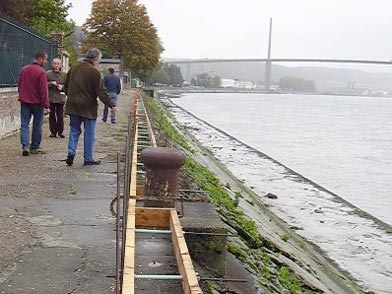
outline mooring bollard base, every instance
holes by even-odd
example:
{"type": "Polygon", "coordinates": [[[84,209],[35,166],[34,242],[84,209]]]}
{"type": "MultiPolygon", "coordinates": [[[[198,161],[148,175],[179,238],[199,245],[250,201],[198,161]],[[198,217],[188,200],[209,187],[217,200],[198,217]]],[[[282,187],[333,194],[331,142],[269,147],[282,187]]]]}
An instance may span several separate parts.
{"type": "Polygon", "coordinates": [[[163,201],[145,201],[143,205],[154,207],[175,207],[175,201],[165,201],[165,198],[173,198],[177,195],[178,189],[179,169],[185,162],[185,153],[179,149],[160,147],[151,147],[143,150],[140,155],[141,160],[146,167],[146,174],[145,193],[146,197],[150,196],[161,197],[163,201]]]}

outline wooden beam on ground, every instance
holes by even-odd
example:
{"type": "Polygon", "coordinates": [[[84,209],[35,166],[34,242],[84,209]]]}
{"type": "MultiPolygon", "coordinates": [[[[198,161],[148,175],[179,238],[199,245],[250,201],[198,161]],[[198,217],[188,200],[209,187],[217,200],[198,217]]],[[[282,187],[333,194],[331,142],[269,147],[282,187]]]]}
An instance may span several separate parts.
{"type": "Polygon", "coordinates": [[[137,148],[137,141],[138,143],[137,137],[138,133],[137,126],[135,128],[135,134],[133,148],[131,165],[132,165],[131,169],[130,188],[130,197],[135,197],[137,194],[137,148]]]}
{"type": "Polygon", "coordinates": [[[136,210],[136,226],[139,227],[152,227],[169,228],[170,226],[170,213],[171,209],[169,208],[147,208],[137,207],[136,210]]]}
{"type": "MultiPolygon", "coordinates": [[[[135,239],[136,217],[136,199],[129,199],[128,204],[128,208],[126,233],[126,237],[123,241],[125,245],[124,260],[123,276],[122,285],[122,294],[135,294],[135,278],[134,280],[135,272],[135,239]]],[[[137,121],[136,119],[135,131],[133,141],[133,149],[131,161],[130,190],[130,196],[136,196],[137,176],[137,152],[138,134],[137,121]]]]}
{"type": "Polygon", "coordinates": [[[136,206],[136,199],[130,199],[128,209],[128,216],[126,232],[125,249],[123,276],[122,294],[134,294],[135,290],[135,278],[134,280],[135,272],[135,235],[136,221],[135,223],[136,216],[135,212],[136,206]]]}
{"type": "Polygon", "coordinates": [[[137,185],[136,190],[136,194],[137,198],[139,197],[143,197],[145,194],[145,186],[143,185],[137,185]]]}
{"type": "Polygon", "coordinates": [[[148,115],[148,114],[143,101],[142,100],[142,105],[144,109],[145,116],[149,131],[150,134],[152,147],[157,147],[156,139],[154,133],[153,134],[153,129],[149,118],[148,115]]]}
{"type": "Polygon", "coordinates": [[[170,214],[170,228],[172,232],[172,239],[173,247],[177,262],[179,272],[183,277],[182,283],[184,294],[201,294],[202,292],[199,286],[196,274],[194,270],[193,266],[188,250],[182,230],[177,213],[176,209],[171,209],[170,214]]]}

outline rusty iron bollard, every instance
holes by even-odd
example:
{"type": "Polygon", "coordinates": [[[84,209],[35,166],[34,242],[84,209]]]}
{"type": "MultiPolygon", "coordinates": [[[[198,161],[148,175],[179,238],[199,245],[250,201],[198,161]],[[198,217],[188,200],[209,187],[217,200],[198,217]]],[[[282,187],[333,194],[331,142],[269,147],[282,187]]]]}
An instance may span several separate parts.
{"type": "Polygon", "coordinates": [[[185,163],[185,153],[179,149],[160,147],[150,147],[143,150],[140,155],[141,160],[145,165],[147,170],[146,174],[145,193],[146,197],[151,196],[162,198],[162,201],[145,201],[144,205],[154,207],[175,207],[175,202],[173,198],[171,201],[165,201],[164,198],[168,197],[172,198],[176,197],[178,190],[179,168],[185,163]]]}

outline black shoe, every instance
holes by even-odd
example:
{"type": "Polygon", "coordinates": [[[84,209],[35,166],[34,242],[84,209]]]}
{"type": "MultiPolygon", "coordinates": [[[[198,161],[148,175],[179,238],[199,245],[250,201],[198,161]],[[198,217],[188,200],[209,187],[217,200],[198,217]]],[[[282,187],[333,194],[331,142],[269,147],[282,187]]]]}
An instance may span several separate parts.
{"type": "Polygon", "coordinates": [[[87,163],[85,160],[84,164],[85,166],[92,165],[98,165],[102,162],[99,160],[95,160],[91,161],[87,161],[87,163]]]}
{"type": "Polygon", "coordinates": [[[30,152],[29,154],[29,149],[25,147],[24,146],[22,153],[23,156],[29,156],[30,152]]]}
{"type": "Polygon", "coordinates": [[[48,136],[51,138],[55,138],[56,136],[57,135],[52,133],[48,136]]]}
{"type": "Polygon", "coordinates": [[[61,138],[65,138],[66,137],[62,134],[59,134],[60,139],[61,138]]]}
{"type": "Polygon", "coordinates": [[[68,155],[66,161],[65,161],[68,166],[71,166],[73,163],[75,155],[69,154],[68,155]]]}

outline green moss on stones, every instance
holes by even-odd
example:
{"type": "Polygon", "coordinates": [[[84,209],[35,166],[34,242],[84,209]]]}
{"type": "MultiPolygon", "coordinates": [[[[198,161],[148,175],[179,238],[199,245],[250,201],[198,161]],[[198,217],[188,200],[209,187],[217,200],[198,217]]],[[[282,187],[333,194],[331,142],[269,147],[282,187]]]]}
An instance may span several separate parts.
{"type": "MultiPolygon", "coordinates": [[[[258,277],[259,284],[263,286],[270,293],[288,293],[292,294],[301,293],[315,293],[302,288],[299,280],[289,268],[273,262],[270,256],[281,254],[273,244],[262,238],[255,222],[247,217],[242,210],[238,207],[239,199],[243,197],[240,192],[235,192],[232,197],[229,193],[231,188],[229,184],[223,185],[215,175],[205,167],[200,164],[191,156],[187,156],[184,168],[188,176],[200,186],[204,191],[208,192],[210,198],[216,207],[223,220],[238,232],[240,239],[230,242],[227,249],[232,254],[240,261],[247,265],[253,274],[258,277]]],[[[155,126],[163,134],[169,137],[172,143],[182,147],[191,154],[195,152],[184,138],[170,122],[165,111],[156,101],[149,97],[145,97],[149,108],[152,113],[151,117],[155,126]]],[[[213,283],[208,283],[208,292],[214,294],[219,293],[216,289],[213,283]]],[[[291,236],[283,234],[282,239],[288,241],[291,236]]],[[[255,203],[248,202],[251,206],[255,203]]]]}

